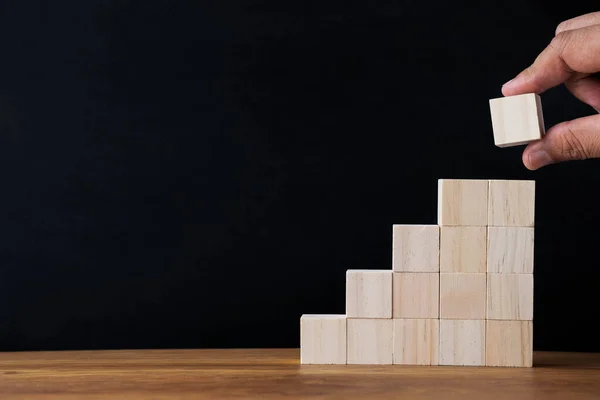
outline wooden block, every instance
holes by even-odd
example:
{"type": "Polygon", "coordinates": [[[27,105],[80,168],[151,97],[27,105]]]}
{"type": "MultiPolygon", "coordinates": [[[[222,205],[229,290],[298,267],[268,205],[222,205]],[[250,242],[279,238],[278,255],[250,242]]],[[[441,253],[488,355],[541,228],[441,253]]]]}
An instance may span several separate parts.
{"type": "Polygon", "coordinates": [[[533,320],[533,295],[534,283],[533,274],[487,274],[487,313],[486,318],[490,320],[533,320]]]}
{"type": "Polygon", "coordinates": [[[391,365],[393,362],[393,319],[347,319],[347,364],[386,364],[391,365]]]}
{"type": "Polygon", "coordinates": [[[485,366],[485,320],[440,320],[440,346],[439,365],[454,366],[485,366]]]}
{"type": "Polygon", "coordinates": [[[393,271],[412,272],[439,272],[439,225],[393,225],[393,242],[392,259],[393,271]]]}
{"type": "Polygon", "coordinates": [[[540,96],[535,93],[528,93],[519,95],[497,98],[489,100],[494,140],[495,145],[502,148],[526,144],[541,139],[545,133],[545,126],[542,109],[540,96]]]}
{"type": "Polygon", "coordinates": [[[393,364],[414,365],[438,365],[439,353],[439,319],[394,319],[394,333],[393,364]]]}
{"type": "Polygon", "coordinates": [[[435,319],[439,317],[439,273],[425,273],[393,272],[393,318],[435,319]]]}
{"type": "Polygon", "coordinates": [[[487,232],[485,227],[462,227],[442,226],[440,233],[440,272],[481,273],[486,273],[486,240],[487,232]]]}
{"type": "Polygon", "coordinates": [[[534,227],[535,211],[535,181],[515,180],[490,180],[489,185],[489,195],[488,226],[509,226],[534,227]]]}
{"type": "Polygon", "coordinates": [[[486,273],[440,273],[440,319],[456,319],[460,320],[464,319],[483,320],[486,318],[486,273]]]}
{"type": "Polygon", "coordinates": [[[487,273],[496,273],[534,274],[534,228],[524,227],[489,227],[487,238],[487,273]]]}
{"type": "Polygon", "coordinates": [[[302,315],[301,320],[300,347],[300,359],[301,364],[346,364],[347,345],[346,344],[347,331],[345,315],[302,315]]]}
{"type": "Polygon", "coordinates": [[[348,270],[346,277],[346,314],[348,318],[392,318],[392,270],[348,270]]]}
{"type": "Polygon", "coordinates": [[[488,180],[439,179],[438,184],[438,225],[443,226],[487,226],[488,220],[488,180]]]}
{"type": "Polygon", "coordinates": [[[508,321],[488,320],[486,328],[486,365],[494,367],[532,367],[533,361],[533,321],[508,321]]]}

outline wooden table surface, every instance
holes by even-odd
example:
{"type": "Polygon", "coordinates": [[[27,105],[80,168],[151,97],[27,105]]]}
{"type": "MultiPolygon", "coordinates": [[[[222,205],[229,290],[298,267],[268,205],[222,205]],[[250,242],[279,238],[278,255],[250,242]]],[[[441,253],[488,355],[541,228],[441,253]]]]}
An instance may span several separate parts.
{"type": "Polygon", "coordinates": [[[287,398],[336,399],[440,399],[483,400],[506,399],[516,400],[525,399],[600,399],[600,354],[555,353],[537,352],[534,356],[534,369],[461,367],[353,366],[308,366],[299,364],[299,351],[294,349],[249,350],[158,350],[0,353],[0,399],[7,399],[129,399],[280,399],[287,398]]]}

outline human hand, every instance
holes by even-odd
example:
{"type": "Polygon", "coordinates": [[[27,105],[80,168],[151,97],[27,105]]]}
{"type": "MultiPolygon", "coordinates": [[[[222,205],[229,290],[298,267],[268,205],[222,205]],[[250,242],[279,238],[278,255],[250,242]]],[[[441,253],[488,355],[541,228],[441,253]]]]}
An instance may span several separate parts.
{"type": "MultiPolygon", "coordinates": [[[[600,113],[600,79],[594,76],[600,69],[600,12],[587,14],[565,21],[558,25],[555,36],[550,43],[538,56],[531,65],[502,87],[503,96],[510,96],[527,93],[536,93],[540,94],[549,89],[564,83],[566,87],[574,96],[600,113]]],[[[523,152],[523,162],[528,169],[534,170],[550,164],[571,160],[580,160],[592,158],[600,158],[600,115],[593,115],[557,124],[548,130],[542,139],[529,144],[523,152]]]]}

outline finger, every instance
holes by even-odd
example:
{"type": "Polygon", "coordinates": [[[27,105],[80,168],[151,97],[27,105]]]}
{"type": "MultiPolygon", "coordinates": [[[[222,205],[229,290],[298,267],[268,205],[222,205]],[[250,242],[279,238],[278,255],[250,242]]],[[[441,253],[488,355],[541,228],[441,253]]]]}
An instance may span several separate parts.
{"type": "Polygon", "coordinates": [[[558,124],[552,127],[541,140],[535,142],[528,145],[524,151],[523,156],[523,162],[526,167],[531,170],[535,170],[548,165],[561,162],[573,160],[581,160],[593,158],[600,158],[600,115],[593,115],[558,124]]]}
{"type": "Polygon", "coordinates": [[[600,111],[600,81],[598,78],[585,75],[570,79],[565,84],[568,90],[577,98],[584,103],[590,106],[599,113],[600,111]]]}
{"type": "Polygon", "coordinates": [[[542,51],[531,65],[502,87],[502,93],[506,96],[528,93],[541,93],[566,81],[576,72],[589,74],[600,71],[600,25],[592,26],[575,30],[565,31],[554,37],[549,45],[542,51]]]}
{"type": "Polygon", "coordinates": [[[557,27],[555,33],[557,35],[565,31],[578,29],[591,26],[593,25],[600,24],[600,12],[594,12],[586,14],[566,20],[560,23],[557,27]]]}

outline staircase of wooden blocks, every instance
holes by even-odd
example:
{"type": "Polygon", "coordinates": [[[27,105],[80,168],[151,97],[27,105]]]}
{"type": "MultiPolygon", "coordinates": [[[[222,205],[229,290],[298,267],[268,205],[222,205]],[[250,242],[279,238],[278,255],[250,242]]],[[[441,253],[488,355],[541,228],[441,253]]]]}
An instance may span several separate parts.
{"type": "Polygon", "coordinates": [[[305,315],[301,316],[300,343],[302,364],[382,364],[517,367],[531,367],[533,344],[533,289],[535,181],[441,179],[438,183],[438,223],[434,225],[393,225],[392,269],[386,270],[348,270],[346,276],[346,313],[342,315],[305,315]]]}

